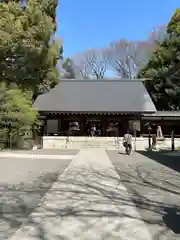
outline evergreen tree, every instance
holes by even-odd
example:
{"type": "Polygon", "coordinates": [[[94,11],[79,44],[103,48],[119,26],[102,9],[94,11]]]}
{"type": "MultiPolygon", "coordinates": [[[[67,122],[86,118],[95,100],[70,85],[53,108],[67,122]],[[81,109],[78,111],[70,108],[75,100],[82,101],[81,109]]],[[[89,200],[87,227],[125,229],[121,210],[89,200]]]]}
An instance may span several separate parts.
{"type": "Polygon", "coordinates": [[[57,1],[53,0],[45,1],[29,0],[26,6],[22,7],[19,3],[19,1],[7,1],[0,4],[0,84],[0,127],[1,139],[9,137],[13,129],[13,135],[21,130],[25,126],[30,127],[35,124],[39,124],[37,120],[37,112],[33,109],[32,104],[37,95],[46,91],[55,86],[59,81],[59,72],[56,67],[62,49],[58,41],[52,40],[56,27],[55,17],[57,1]]]}
{"type": "MultiPolygon", "coordinates": [[[[7,143],[10,143],[11,139],[15,139],[15,136],[19,136],[20,132],[24,132],[27,128],[30,129],[35,125],[39,125],[40,122],[38,122],[37,117],[38,114],[36,110],[32,108],[32,104],[31,97],[27,95],[29,94],[27,93],[23,93],[22,90],[15,88],[11,85],[9,89],[4,83],[1,83],[0,86],[0,140],[1,138],[0,148],[7,146],[7,143]]],[[[16,140],[13,142],[16,142],[17,138],[16,140]]]]}
{"type": "Polygon", "coordinates": [[[74,79],[76,78],[73,64],[72,60],[70,58],[66,58],[68,59],[65,59],[62,65],[63,68],[65,72],[64,71],[63,78],[68,79],[74,79]]]}
{"type": "Polygon", "coordinates": [[[57,1],[52,0],[47,3],[47,1],[29,0],[25,9],[22,9],[19,3],[12,1],[0,4],[0,13],[1,17],[0,22],[0,81],[4,81],[8,84],[15,83],[22,89],[31,89],[33,93],[34,98],[40,93],[48,90],[56,85],[59,81],[59,73],[56,67],[59,57],[60,47],[60,43],[56,41],[50,41],[56,28],[55,20],[55,16],[57,1]]]}
{"type": "Polygon", "coordinates": [[[139,72],[139,77],[145,77],[153,79],[144,83],[153,100],[158,110],[180,110],[180,9],[177,9],[167,27],[167,32],[169,37],[162,42],[157,50],[153,54],[147,65],[139,72]]]}

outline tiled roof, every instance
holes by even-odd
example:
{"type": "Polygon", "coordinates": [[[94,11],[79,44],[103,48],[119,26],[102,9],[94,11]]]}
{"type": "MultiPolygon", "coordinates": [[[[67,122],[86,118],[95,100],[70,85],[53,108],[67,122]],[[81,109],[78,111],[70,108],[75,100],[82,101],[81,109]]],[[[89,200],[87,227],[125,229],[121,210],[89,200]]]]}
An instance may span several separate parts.
{"type": "Polygon", "coordinates": [[[40,111],[53,112],[51,111],[76,113],[89,112],[115,113],[126,112],[138,112],[143,113],[147,112],[152,113],[156,111],[156,109],[150,97],[141,81],[129,80],[120,81],[116,80],[75,80],[62,80],[56,87],[52,89],[48,92],[44,94],[39,96],[34,103],[34,107],[40,111]]]}

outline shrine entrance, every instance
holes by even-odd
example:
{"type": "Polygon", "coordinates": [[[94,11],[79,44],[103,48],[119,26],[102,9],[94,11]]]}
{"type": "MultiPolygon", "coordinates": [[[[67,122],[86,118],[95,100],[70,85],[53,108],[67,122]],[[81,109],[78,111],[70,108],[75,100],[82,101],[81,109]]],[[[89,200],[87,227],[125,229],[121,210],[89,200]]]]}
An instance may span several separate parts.
{"type": "Polygon", "coordinates": [[[86,136],[97,136],[99,137],[103,135],[103,124],[101,120],[87,120],[85,123],[85,125],[84,132],[86,136]]]}
{"type": "Polygon", "coordinates": [[[52,135],[61,136],[85,136],[108,137],[122,137],[128,128],[131,128],[131,121],[136,121],[140,117],[136,115],[114,115],[108,114],[110,115],[90,114],[61,114],[55,113],[57,114],[48,114],[45,120],[44,127],[43,135],[54,136],[52,135]]]}

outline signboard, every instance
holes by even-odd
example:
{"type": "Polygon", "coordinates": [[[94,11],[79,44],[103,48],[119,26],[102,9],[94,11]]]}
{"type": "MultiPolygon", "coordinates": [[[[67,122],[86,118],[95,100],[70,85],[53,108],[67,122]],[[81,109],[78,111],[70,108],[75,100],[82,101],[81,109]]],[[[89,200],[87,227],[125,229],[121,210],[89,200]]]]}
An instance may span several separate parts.
{"type": "Polygon", "coordinates": [[[142,120],[162,120],[162,117],[156,117],[152,116],[154,117],[146,116],[142,116],[142,120]]]}
{"type": "Polygon", "coordinates": [[[151,116],[142,116],[142,120],[180,120],[180,116],[162,116],[164,117],[155,116],[149,117],[151,116]]]}
{"type": "Polygon", "coordinates": [[[180,117],[176,116],[172,117],[163,117],[164,120],[180,120],[180,117]]]}

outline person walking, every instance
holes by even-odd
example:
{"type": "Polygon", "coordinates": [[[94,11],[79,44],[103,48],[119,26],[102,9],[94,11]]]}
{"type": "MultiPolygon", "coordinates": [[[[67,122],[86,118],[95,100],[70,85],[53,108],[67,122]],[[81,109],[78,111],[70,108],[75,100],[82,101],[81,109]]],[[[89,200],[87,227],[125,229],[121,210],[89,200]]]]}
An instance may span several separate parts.
{"type": "Polygon", "coordinates": [[[91,128],[91,136],[94,137],[95,137],[96,131],[96,125],[94,123],[91,128]]]}
{"type": "Polygon", "coordinates": [[[127,155],[131,154],[132,148],[132,135],[131,135],[129,130],[128,129],[124,135],[123,141],[123,145],[125,148],[126,154],[129,154],[127,155]]]}

